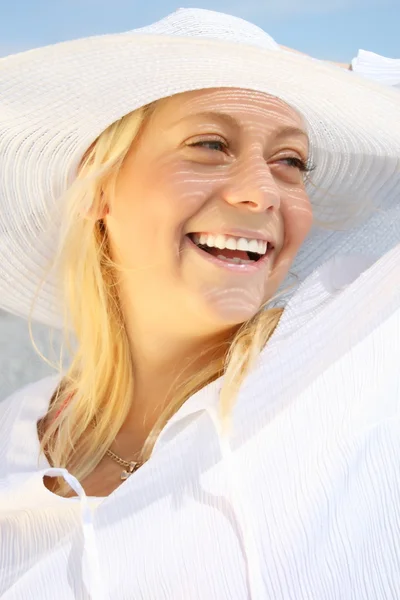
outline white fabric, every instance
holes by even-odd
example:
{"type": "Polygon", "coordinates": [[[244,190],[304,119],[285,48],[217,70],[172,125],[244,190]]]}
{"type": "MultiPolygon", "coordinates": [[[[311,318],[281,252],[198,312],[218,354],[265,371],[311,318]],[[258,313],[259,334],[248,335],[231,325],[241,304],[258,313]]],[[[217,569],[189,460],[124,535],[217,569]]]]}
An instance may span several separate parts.
{"type": "MultiPolygon", "coordinates": [[[[104,497],[92,496],[88,496],[87,499],[88,506],[93,509],[98,507],[104,499],[104,497]]],[[[80,502],[80,497],[78,496],[73,496],[68,499],[72,502],[80,502]]]]}
{"type": "Polygon", "coordinates": [[[182,9],[153,25],[126,33],[100,36],[68,42],[0,59],[0,308],[24,317],[28,315],[39,284],[46,277],[33,311],[33,318],[56,327],[61,326],[57,273],[48,271],[57,248],[62,228],[63,194],[74,179],[82,156],[89,146],[108,125],[134,109],[162,97],[194,89],[220,87],[241,87],[275,95],[299,110],[304,117],[311,141],[311,159],[315,166],[308,189],[318,225],[303,247],[292,269],[300,282],[319,265],[339,253],[368,252],[372,249],[380,256],[400,240],[400,106],[398,92],[345,70],[292,52],[280,51],[275,41],[259,28],[238,18],[200,9],[182,9]]]}
{"type": "Polygon", "coordinates": [[[352,69],[356,73],[385,85],[391,86],[400,89],[400,59],[388,58],[369,51],[362,50],[360,49],[357,55],[352,61],[352,69]]]}
{"type": "Polygon", "coordinates": [[[35,422],[44,414],[59,377],[48,378],[19,391],[0,405],[0,597],[4,600],[131,600],[155,598],[165,600],[398,600],[400,587],[400,458],[400,246],[377,262],[358,256],[333,259],[310,276],[291,299],[275,333],[239,393],[229,437],[222,437],[216,416],[221,379],[205,387],[187,401],[162,432],[150,460],[97,507],[89,511],[83,488],[64,470],[51,469],[44,458],[39,456],[35,422]],[[44,475],[63,475],[80,497],[80,502],[55,496],[42,485],[44,475]]]}

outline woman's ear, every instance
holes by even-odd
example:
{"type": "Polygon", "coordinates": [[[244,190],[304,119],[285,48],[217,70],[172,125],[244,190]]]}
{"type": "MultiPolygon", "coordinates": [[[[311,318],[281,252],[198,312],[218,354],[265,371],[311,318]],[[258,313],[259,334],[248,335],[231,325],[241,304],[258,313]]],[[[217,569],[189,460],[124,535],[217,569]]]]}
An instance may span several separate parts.
{"type": "MultiPolygon", "coordinates": [[[[110,211],[109,204],[106,202],[102,201],[100,202],[100,206],[98,212],[97,219],[103,219],[108,215],[110,211]]],[[[103,192],[101,192],[101,194],[102,200],[103,198],[103,192]]]]}
{"type": "Polygon", "coordinates": [[[104,201],[104,192],[101,192],[100,199],[98,202],[93,202],[92,204],[86,212],[85,217],[87,219],[95,221],[101,220],[105,218],[109,214],[110,210],[108,203],[104,201]]]}

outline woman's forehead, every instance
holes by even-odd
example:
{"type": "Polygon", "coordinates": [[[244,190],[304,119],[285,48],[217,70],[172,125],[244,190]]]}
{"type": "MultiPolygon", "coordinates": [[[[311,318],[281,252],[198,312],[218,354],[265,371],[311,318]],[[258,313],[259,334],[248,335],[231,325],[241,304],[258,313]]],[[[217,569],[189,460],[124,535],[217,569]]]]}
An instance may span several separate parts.
{"type": "Polygon", "coordinates": [[[303,118],[297,110],[279,98],[265,93],[252,90],[233,88],[218,88],[214,89],[192,91],[174,95],[161,101],[160,107],[164,115],[179,115],[180,118],[201,116],[203,114],[209,116],[213,113],[218,113],[238,118],[255,119],[274,119],[278,117],[306,131],[306,127],[303,118]]]}

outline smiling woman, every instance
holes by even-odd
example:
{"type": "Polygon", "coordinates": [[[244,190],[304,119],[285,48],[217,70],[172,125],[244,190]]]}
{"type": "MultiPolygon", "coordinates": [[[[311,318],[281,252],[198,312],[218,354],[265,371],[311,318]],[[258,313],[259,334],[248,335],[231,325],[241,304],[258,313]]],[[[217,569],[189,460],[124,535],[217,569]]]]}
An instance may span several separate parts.
{"type": "Polygon", "coordinates": [[[239,19],[205,10],[180,10],[153,26],[124,34],[75,41],[7,58],[1,65],[4,102],[0,111],[0,279],[2,308],[61,329],[70,365],[60,362],[57,374],[18,391],[0,406],[0,596],[5,599],[152,598],[163,600],[325,599],[392,600],[398,573],[394,549],[397,543],[398,502],[393,500],[398,439],[391,417],[398,418],[398,401],[381,403],[379,384],[398,386],[397,367],[391,357],[398,338],[378,335],[400,302],[391,277],[399,271],[396,253],[374,262],[398,243],[400,172],[400,107],[396,93],[329,65],[281,50],[262,30],[239,19]],[[367,309],[365,299],[376,290],[376,309],[367,309]],[[294,271],[302,285],[290,285],[289,272],[294,271]],[[371,433],[386,424],[383,436],[371,433]],[[374,549],[381,547],[378,569],[374,549]],[[379,463],[370,469],[369,454],[379,463]]]}
{"type": "MultiPolygon", "coordinates": [[[[65,283],[67,305],[74,308],[71,327],[82,340],[72,368],[63,381],[63,390],[41,424],[42,444],[51,464],[65,464],[79,477],[90,495],[107,495],[118,485],[117,468],[104,453],[113,444],[134,463],[146,461],[162,426],[203,381],[210,381],[221,374],[229,343],[233,341],[241,325],[256,317],[250,329],[262,346],[276,326],[281,310],[259,312],[278,289],[311,226],[312,214],[303,174],[307,168],[308,142],[299,114],[285,103],[268,95],[245,90],[219,90],[187,91],[127,115],[104,132],[84,156],[76,189],[72,188],[66,206],[70,216],[69,233],[61,250],[59,270],[65,283]],[[122,313],[115,313],[115,328],[124,327],[123,339],[116,333],[110,336],[110,350],[106,352],[103,330],[98,344],[91,343],[100,319],[112,321],[113,310],[106,304],[102,307],[93,295],[94,278],[104,277],[90,259],[103,247],[103,262],[111,267],[115,282],[113,303],[122,313]],[[91,179],[106,156],[120,167],[113,167],[99,180],[89,219],[77,220],[86,192],[79,182],[91,179]],[[83,429],[81,424],[92,420],[95,398],[99,399],[107,389],[102,420],[98,415],[96,428],[83,429]],[[109,362],[110,356],[132,355],[132,369],[127,361],[109,362]],[[84,305],[90,297],[92,319],[88,319],[84,305]],[[65,406],[65,399],[74,397],[72,414],[65,406]],[[89,374],[95,388],[85,390],[89,374]],[[130,385],[134,385],[135,403],[131,402],[130,385]],[[75,285],[71,285],[70,272],[75,272],[75,285]],[[90,234],[96,222],[97,236],[90,234]],[[63,439],[64,426],[69,438],[63,439]],[[86,253],[82,242],[88,240],[86,253]],[[84,274],[76,266],[80,261],[84,274]]],[[[248,325],[242,328],[237,354],[243,361],[248,334],[248,325]]],[[[69,486],[60,481],[62,492],[68,493],[69,486]]],[[[68,215],[62,219],[67,230],[68,215]]],[[[231,363],[238,369],[238,358],[231,363]]],[[[110,285],[102,294],[110,294],[110,285]]],[[[241,379],[236,375],[235,388],[241,379]]]]}

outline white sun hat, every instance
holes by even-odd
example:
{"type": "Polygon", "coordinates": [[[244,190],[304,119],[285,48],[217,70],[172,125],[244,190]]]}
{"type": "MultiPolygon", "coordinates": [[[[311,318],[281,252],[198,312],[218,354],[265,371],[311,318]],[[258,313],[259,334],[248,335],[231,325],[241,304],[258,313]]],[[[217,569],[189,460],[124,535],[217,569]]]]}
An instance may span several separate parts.
{"type": "MultiPolygon", "coordinates": [[[[303,114],[311,142],[311,160],[316,166],[308,189],[317,223],[323,221],[323,227],[316,226],[297,257],[292,269],[300,281],[324,261],[339,253],[363,253],[379,256],[400,241],[400,100],[398,91],[382,86],[332,65],[280,49],[271,37],[257,27],[240,19],[211,11],[196,9],[182,9],[150,26],[125,33],[99,36],[67,42],[10,56],[0,60],[0,308],[23,317],[28,317],[36,290],[54,256],[61,225],[60,208],[65,192],[76,176],[78,166],[85,151],[104,129],[127,113],[158,99],[181,92],[205,88],[228,87],[244,88],[275,95],[303,114]],[[327,228],[333,222],[338,231],[327,228]]],[[[57,303],[57,275],[53,271],[40,291],[32,315],[34,319],[56,327],[61,325],[60,308],[57,303]]]]}

